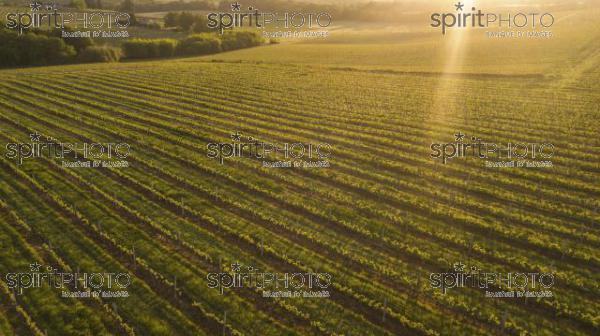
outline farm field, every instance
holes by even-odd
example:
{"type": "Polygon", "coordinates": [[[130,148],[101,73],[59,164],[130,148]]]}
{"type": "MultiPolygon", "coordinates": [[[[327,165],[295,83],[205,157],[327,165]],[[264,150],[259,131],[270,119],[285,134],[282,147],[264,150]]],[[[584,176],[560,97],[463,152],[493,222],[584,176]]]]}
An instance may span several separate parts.
{"type": "Polygon", "coordinates": [[[330,39],[290,42],[202,57],[110,64],[93,64],[0,70],[0,143],[32,143],[34,133],[53,143],[128,143],[131,149],[128,168],[69,168],[57,160],[40,157],[17,162],[3,154],[0,163],[0,273],[28,272],[33,263],[71,271],[130,273],[131,281],[127,298],[62,298],[61,291],[50,287],[30,288],[18,295],[0,280],[0,335],[591,335],[600,333],[600,51],[599,9],[563,13],[567,23],[557,26],[553,40],[491,41],[475,31],[441,40],[437,34],[409,27],[395,31],[373,26],[361,31],[342,27],[330,39]],[[430,144],[452,142],[458,132],[494,143],[552,143],[555,149],[552,168],[487,168],[476,158],[453,159],[447,164],[431,158],[430,144]],[[533,272],[554,274],[551,298],[488,298],[480,288],[451,288],[445,294],[430,285],[430,274],[451,270],[457,262],[491,273],[533,272]],[[332,147],[329,168],[265,168],[258,159],[228,158],[221,162],[206,155],[208,143],[232,143],[235,134],[272,143],[327,143],[332,147]],[[206,285],[210,274],[233,271],[236,263],[270,273],[330,273],[330,298],[265,298],[258,288],[213,289],[206,285]]]}

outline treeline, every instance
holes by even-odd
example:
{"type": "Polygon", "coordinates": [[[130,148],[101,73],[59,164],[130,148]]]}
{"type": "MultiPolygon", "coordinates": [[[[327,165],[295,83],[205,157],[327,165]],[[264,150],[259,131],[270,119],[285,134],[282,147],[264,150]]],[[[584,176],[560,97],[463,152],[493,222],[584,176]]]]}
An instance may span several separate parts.
{"type": "MultiPolygon", "coordinates": [[[[398,0],[387,2],[365,1],[347,2],[333,3],[335,2],[323,3],[317,0],[309,1],[279,0],[253,0],[252,6],[262,12],[295,12],[316,13],[327,12],[337,21],[396,22],[400,15],[409,20],[416,20],[422,17],[421,13],[407,13],[407,8],[413,8],[416,2],[412,0],[398,0]]],[[[137,0],[136,5],[136,12],[144,12],[191,11],[195,10],[206,11],[231,12],[231,6],[234,1],[227,0],[215,1],[205,0],[183,1],[173,1],[160,3],[137,0]]],[[[423,9],[431,5],[425,4],[418,4],[423,9]]]]}
{"type": "Polygon", "coordinates": [[[174,11],[197,10],[213,10],[217,8],[216,2],[212,1],[196,0],[194,1],[177,1],[163,2],[155,3],[157,2],[139,3],[136,7],[138,12],[161,12],[174,11]]]}
{"type": "Polygon", "coordinates": [[[20,35],[16,32],[5,29],[0,29],[0,45],[3,45],[0,49],[0,67],[13,67],[33,65],[43,65],[62,64],[67,63],[75,57],[76,52],[73,46],[66,44],[64,40],[58,38],[30,32],[20,35]]]}
{"type": "Polygon", "coordinates": [[[187,56],[204,55],[245,48],[261,45],[264,41],[260,35],[256,32],[243,31],[239,32],[227,32],[222,35],[204,33],[191,35],[180,41],[173,39],[134,39],[124,42],[122,46],[125,57],[130,59],[151,58],[161,58],[177,56],[187,56]]]}
{"type": "Polygon", "coordinates": [[[176,28],[180,29],[184,31],[191,31],[197,33],[214,31],[208,27],[208,20],[206,15],[196,15],[189,12],[169,12],[164,16],[163,20],[165,28],[176,28]]]}
{"type": "MultiPolygon", "coordinates": [[[[96,46],[91,38],[85,37],[73,38],[65,39],[61,38],[62,30],[47,30],[33,29],[20,34],[17,31],[6,29],[4,24],[0,22],[0,63],[0,67],[40,66],[84,62],[103,62],[118,61],[120,57],[120,50],[112,48],[96,46]]],[[[73,31],[66,28],[65,31],[73,31]]]]}
{"type": "Polygon", "coordinates": [[[123,42],[120,48],[115,48],[95,45],[91,38],[85,37],[62,39],[60,30],[49,31],[37,30],[31,30],[21,34],[15,31],[0,28],[0,68],[30,66],[42,66],[75,63],[98,62],[118,62],[122,56],[131,59],[166,58],[176,56],[192,56],[212,54],[227,51],[258,46],[265,42],[259,33],[247,31],[226,32],[222,35],[211,33],[192,34],[182,40],[168,39],[133,39],[123,42]]]}

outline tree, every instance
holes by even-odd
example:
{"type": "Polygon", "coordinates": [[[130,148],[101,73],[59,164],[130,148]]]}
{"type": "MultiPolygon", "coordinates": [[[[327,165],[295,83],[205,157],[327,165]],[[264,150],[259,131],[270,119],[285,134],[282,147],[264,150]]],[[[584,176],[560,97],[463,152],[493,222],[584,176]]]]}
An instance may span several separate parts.
{"type": "Polygon", "coordinates": [[[164,21],[164,27],[178,27],[179,25],[179,13],[174,12],[170,12],[166,14],[163,19],[164,21]]]}
{"type": "MultiPolygon", "coordinates": [[[[67,44],[73,46],[77,53],[88,47],[93,45],[94,43],[93,39],[89,37],[80,37],[78,38],[67,38],[62,40],[67,44]]],[[[61,38],[62,31],[73,32],[77,30],[70,27],[65,27],[61,30],[41,30],[35,33],[44,34],[48,36],[53,37],[61,38]]]]}
{"type": "Polygon", "coordinates": [[[19,35],[16,32],[7,30],[0,30],[0,45],[3,45],[0,49],[0,67],[59,64],[66,63],[72,60],[76,53],[73,46],[67,45],[62,39],[55,37],[49,37],[45,35],[39,35],[32,32],[19,35]]]}
{"type": "Polygon", "coordinates": [[[86,1],[82,0],[71,0],[69,7],[72,7],[78,9],[83,9],[87,8],[87,4],[86,1]]]}
{"type": "Polygon", "coordinates": [[[192,27],[193,32],[198,33],[206,32],[210,32],[211,30],[208,26],[208,21],[206,17],[201,15],[199,15],[195,17],[194,23],[192,27]]]}
{"type": "Polygon", "coordinates": [[[188,12],[181,12],[179,16],[179,25],[183,30],[187,31],[191,28],[195,21],[195,16],[192,14],[188,12]]]}
{"type": "Polygon", "coordinates": [[[122,12],[129,14],[130,18],[130,24],[134,26],[137,22],[137,20],[135,16],[135,5],[133,0],[123,0],[119,8],[119,11],[122,12]]]}

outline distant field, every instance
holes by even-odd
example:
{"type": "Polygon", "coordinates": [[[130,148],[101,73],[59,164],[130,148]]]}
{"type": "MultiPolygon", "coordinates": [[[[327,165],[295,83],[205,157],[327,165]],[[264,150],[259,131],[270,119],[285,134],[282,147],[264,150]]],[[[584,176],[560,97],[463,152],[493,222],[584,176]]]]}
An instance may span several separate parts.
{"type": "Polygon", "coordinates": [[[126,142],[132,145],[131,167],[124,169],[67,169],[49,160],[30,160],[19,166],[2,155],[0,162],[0,271],[27,270],[31,263],[60,265],[64,269],[130,272],[134,276],[129,299],[66,300],[54,289],[29,290],[16,298],[1,281],[0,333],[64,335],[455,335],[595,335],[600,329],[600,86],[600,50],[597,11],[570,15],[551,41],[513,42],[485,40],[480,33],[467,33],[456,62],[448,62],[452,43],[417,28],[390,32],[373,26],[363,30],[343,30],[322,42],[285,43],[204,57],[128,63],[61,66],[0,71],[0,142],[27,142],[35,131],[68,142],[126,142]],[[458,131],[494,142],[549,142],[557,148],[552,169],[488,169],[472,158],[443,165],[429,158],[431,142],[450,142],[458,131]],[[429,286],[429,273],[447,271],[455,261],[469,262],[488,272],[545,272],[556,274],[553,298],[522,300],[485,298],[481,291],[464,287],[443,295],[429,286]],[[206,274],[228,269],[235,261],[269,272],[329,272],[332,276],[331,298],[265,299],[254,289],[225,290],[224,295],[206,286],[206,274]],[[271,142],[326,142],[332,144],[331,169],[267,169],[257,160],[231,159],[222,164],[206,157],[206,143],[230,141],[234,132],[271,142]]]}
{"type": "MultiPolygon", "coordinates": [[[[215,56],[215,58],[226,60],[244,60],[277,63],[311,64],[325,66],[344,66],[373,69],[388,69],[404,71],[505,73],[509,74],[556,73],[579,64],[582,55],[588,56],[597,44],[598,28],[597,20],[600,10],[596,8],[585,12],[562,11],[555,14],[559,23],[553,31],[554,37],[550,39],[534,39],[528,40],[487,38],[483,29],[467,34],[465,44],[457,51],[463,60],[451,69],[445,69],[448,65],[446,61],[456,41],[452,34],[442,38],[424,22],[415,27],[414,23],[399,26],[351,23],[342,23],[330,32],[330,37],[323,39],[300,40],[301,43],[283,43],[270,49],[256,49],[215,56]]],[[[281,39],[282,42],[298,42],[293,39],[281,39]]]]}

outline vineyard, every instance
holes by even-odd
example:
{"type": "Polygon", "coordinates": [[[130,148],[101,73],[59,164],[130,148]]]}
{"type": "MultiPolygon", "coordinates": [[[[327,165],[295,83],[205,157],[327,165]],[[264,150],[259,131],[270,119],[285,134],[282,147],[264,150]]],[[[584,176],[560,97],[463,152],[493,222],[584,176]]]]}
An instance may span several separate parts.
{"type": "Polygon", "coordinates": [[[17,162],[3,154],[0,165],[0,273],[28,272],[33,262],[66,271],[131,273],[128,298],[62,298],[60,290],[45,285],[17,293],[1,280],[0,334],[22,335],[597,335],[600,331],[600,63],[599,30],[582,24],[585,34],[570,38],[571,26],[553,43],[560,51],[543,59],[541,41],[531,48],[540,52],[506,55],[500,46],[478,49],[449,75],[442,67],[427,74],[428,61],[417,58],[418,50],[439,54],[431,36],[412,46],[345,42],[280,44],[200,58],[114,64],[74,65],[0,71],[0,143],[31,143],[34,133],[54,143],[128,143],[132,149],[126,168],[68,168],[55,159],[40,157],[17,162]],[[555,149],[552,168],[488,169],[476,158],[453,159],[447,164],[431,158],[431,143],[452,142],[457,132],[496,143],[552,143],[555,149]],[[488,298],[481,289],[464,287],[443,292],[430,285],[430,274],[450,271],[457,262],[491,273],[553,273],[552,298],[488,298]],[[329,168],[264,168],[258,159],[232,157],[221,162],[207,157],[208,143],[231,143],[235,133],[273,143],[327,143],[332,147],[329,168]],[[234,262],[272,273],[330,273],[329,298],[265,298],[260,288],[246,287],[220,290],[207,286],[208,274],[231,271],[234,262]],[[500,65],[477,63],[485,52],[500,65]],[[327,57],[317,62],[320,49],[327,57]]]}

